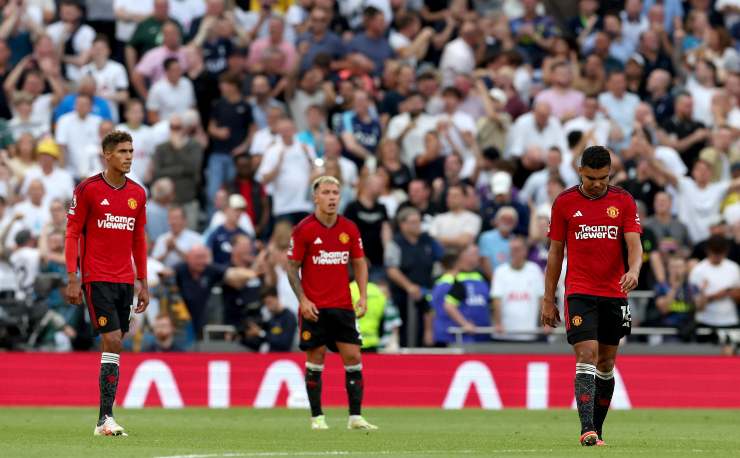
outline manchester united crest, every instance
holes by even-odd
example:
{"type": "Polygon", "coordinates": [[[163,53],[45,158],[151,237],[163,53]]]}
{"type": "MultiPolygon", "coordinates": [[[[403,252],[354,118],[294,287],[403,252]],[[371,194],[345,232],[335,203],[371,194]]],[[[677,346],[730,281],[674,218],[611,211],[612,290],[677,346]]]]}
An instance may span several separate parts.
{"type": "Polygon", "coordinates": [[[575,315],[571,320],[573,325],[577,327],[581,325],[583,321],[582,317],[578,315],[575,315]]]}
{"type": "Polygon", "coordinates": [[[138,204],[138,202],[133,198],[129,198],[127,203],[130,209],[134,210],[137,208],[138,204]]]}
{"type": "Polygon", "coordinates": [[[339,235],[339,240],[342,244],[346,244],[349,242],[350,238],[350,237],[347,233],[343,232],[339,235]]]}
{"type": "Polygon", "coordinates": [[[613,206],[611,206],[606,209],[606,211],[607,215],[612,218],[617,218],[619,214],[619,209],[613,206]]]}
{"type": "Polygon", "coordinates": [[[308,331],[303,331],[301,335],[301,338],[305,341],[309,340],[311,337],[311,333],[308,331]]]}
{"type": "Polygon", "coordinates": [[[106,317],[104,316],[99,316],[97,320],[99,326],[102,327],[106,325],[108,321],[106,317]]]}

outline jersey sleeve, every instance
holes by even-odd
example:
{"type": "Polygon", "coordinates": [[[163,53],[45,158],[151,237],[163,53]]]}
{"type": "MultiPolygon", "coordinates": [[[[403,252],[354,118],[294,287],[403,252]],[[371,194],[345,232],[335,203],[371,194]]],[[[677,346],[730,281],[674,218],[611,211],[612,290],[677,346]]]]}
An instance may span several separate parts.
{"type": "Polygon", "coordinates": [[[623,228],[624,233],[633,232],[642,233],[641,223],[634,199],[631,195],[625,195],[625,209],[623,217],[623,228]]]}
{"type": "Polygon", "coordinates": [[[79,240],[86,222],[88,211],[88,205],[83,186],[78,186],[73,193],[72,203],[68,211],[65,242],[65,256],[67,273],[76,273],[78,268],[79,246],[79,240]]]}
{"type": "Polygon", "coordinates": [[[358,228],[355,224],[351,223],[351,235],[350,257],[353,259],[363,258],[365,256],[363,244],[361,235],[358,228]]]}
{"type": "Polygon", "coordinates": [[[305,255],[306,249],[306,245],[305,238],[303,235],[304,231],[302,227],[297,227],[293,232],[291,236],[288,250],[287,255],[290,260],[298,261],[302,261],[305,255]]]}
{"type": "Polygon", "coordinates": [[[550,224],[548,234],[548,238],[555,241],[564,242],[566,238],[567,226],[567,221],[565,217],[563,200],[559,198],[554,201],[551,212],[550,224]]]}
{"type": "Polygon", "coordinates": [[[144,203],[140,206],[140,210],[136,220],[134,228],[133,245],[132,249],[134,262],[136,269],[136,278],[142,280],[147,278],[147,242],[145,229],[146,227],[146,198],[143,192],[142,193],[141,201],[144,203]]]}

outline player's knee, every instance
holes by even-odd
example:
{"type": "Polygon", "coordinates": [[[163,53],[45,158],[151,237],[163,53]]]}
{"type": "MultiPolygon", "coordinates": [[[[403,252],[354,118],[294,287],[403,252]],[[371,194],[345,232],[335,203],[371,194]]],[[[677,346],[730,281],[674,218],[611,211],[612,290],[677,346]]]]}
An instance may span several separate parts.
{"type": "Polygon", "coordinates": [[[121,336],[114,333],[109,333],[102,336],[103,342],[103,347],[104,351],[111,353],[121,353],[123,347],[122,340],[121,336]]]}
{"type": "Polygon", "coordinates": [[[315,349],[307,352],[307,361],[311,363],[316,364],[323,365],[324,363],[326,351],[325,347],[315,349]]]}
{"type": "Polygon", "coordinates": [[[614,357],[601,357],[600,355],[597,365],[597,369],[601,372],[605,373],[610,372],[613,370],[615,363],[614,357]]]}
{"type": "Polygon", "coordinates": [[[583,363],[592,364],[596,365],[597,362],[596,353],[594,350],[588,347],[583,347],[585,348],[580,348],[576,349],[576,355],[578,363],[583,363]]]}

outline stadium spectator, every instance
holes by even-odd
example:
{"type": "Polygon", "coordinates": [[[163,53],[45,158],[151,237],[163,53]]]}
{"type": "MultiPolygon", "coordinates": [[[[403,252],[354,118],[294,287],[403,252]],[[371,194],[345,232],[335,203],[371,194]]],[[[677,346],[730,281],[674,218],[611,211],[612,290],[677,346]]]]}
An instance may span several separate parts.
{"type": "Polygon", "coordinates": [[[434,130],[436,126],[436,120],[434,116],[430,115],[425,112],[425,101],[421,93],[415,92],[411,92],[407,96],[403,103],[405,110],[390,119],[387,130],[387,137],[398,142],[401,146],[401,157],[403,162],[408,165],[414,164],[417,157],[421,156],[425,151],[425,137],[427,133],[434,130]]]}
{"type": "Polygon", "coordinates": [[[185,255],[189,252],[192,247],[198,244],[202,244],[202,239],[201,235],[194,231],[187,228],[187,223],[185,211],[182,207],[173,206],[168,209],[168,220],[169,230],[157,238],[151,253],[154,258],[168,267],[173,268],[185,259],[185,255]]]}
{"type": "Polygon", "coordinates": [[[512,20],[510,25],[512,33],[515,37],[517,41],[517,49],[524,54],[526,61],[536,67],[540,66],[545,56],[552,46],[554,37],[558,36],[560,32],[553,18],[549,16],[539,14],[537,7],[540,1],[536,0],[522,0],[523,15],[516,19],[512,20]]]}
{"type": "Polygon", "coordinates": [[[536,102],[532,111],[519,117],[514,123],[509,133],[507,157],[521,157],[530,146],[537,146],[542,150],[546,150],[553,146],[557,146],[562,151],[568,151],[565,133],[560,122],[552,113],[551,105],[547,102],[536,102]]]}
{"type": "Polygon", "coordinates": [[[249,235],[239,225],[239,220],[246,207],[246,200],[239,194],[234,194],[228,197],[227,204],[223,210],[223,223],[215,227],[206,240],[206,245],[211,251],[214,263],[224,265],[228,263],[232,256],[232,239],[238,235],[249,235]]]}
{"type": "Polygon", "coordinates": [[[539,319],[544,291],[544,275],[539,266],[532,262],[527,260],[528,247],[525,239],[519,236],[515,236],[509,241],[510,251],[510,260],[502,264],[495,269],[491,286],[491,294],[493,310],[494,339],[500,340],[531,341],[538,339],[539,319]]]}
{"type": "Polygon", "coordinates": [[[277,125],[277,131],[280,135],[280,141],[265,151],[264,156],[256,173],[257,180],[263,185],[272,187],[272,214],[277,219],[286,219],[296,224],[306,216],[311,208],[307,190],[309,186],[311,172],[314,166],[315,153],[312,148],[298,142],[296,138],[295,124],[289,119],[281,119],[277,125]]]}
{"type": "Polygon", "coordinates": [[[482,258],[481,263],[483,273],[489,278],[493,278],[493,273],[497,268],[510,260],[510,243],[514,229],[517,225],[518,221],[518,215],[516,211],[513,207],[503,206],[497,210],[494,220],[491,225],[492,229],[482,232],[478,240],[478,247],[482,258]]]}
{"type": "Polygon", "coordinates": [[[40,180],[47,192],[45,194],[45,202],[47,203],[54,199],[68,200],[72,194],[75,185],[72,175],[66,170],[59,167],[59,161],[61,158],[61,150],[51,138],[44,138],[36,147],[36,160],[37,164],[27,169],[24,174],[16,173],[17,177],[22,179],[20,190],[21,193],[26,193],[30,184],[34,180],[40,180]]]}
{"type": "MultiPolygon", "coordinates": [[[[232,245],[232,249],[229,260],[224,264],[233,267],[237,267],[251,270],[253,275],[241,277],[240,281],[224,284],[223,289],[223,319],[225,324],[235,326],[238,335],[248,329],[251,322],[258,324],[262,323],[261,307],[262,303],[260,293],[264,283],[258,274],[259,270],[263,268],[261,260],[256,259],[254,245],[250,238],[241,234],[237,234],[228,242],[232,245]]],[[[229,333],[226,338],[237,337],[229,333]]]]}
{"type": "Polygon", "coordinates": [[[152,326],[152,338],[142,346],[142,351],[147,352],[180,352],[184,350],[175,339],[175,330],[172,321],[168,315],[164,314],[156,318],[152,326]]]}
{"type": "Polygon", "coordinates": [[[597,144],[606,145],[611,141],[619,141],[622,137],[619,127],[612,123],[610,119],[599,109],[599,103],[596,96],[589,95],[584,97],[583,106],[583,111],[581,115],[571,119],[563,125],[564,134],[568,137],[574,132],[579,132],[586,137],[590,134],[592,141],[585,145],[586,147],[597,144]]]}
{"type": "Polygon", "coordinates": [[[373,280],[379,275],[383,276],[384,254],[384,246],[391,237],[391,229],[387,209],[379,200],[383,186],[382,178],[376,174],[370,174],[361,179],[358,186],[357,199],[346,206],[344,216],[352,221],[357,225],[363,241],[365,254],[370,262],[370,273],[373,280]]]}
{"type": "Polygon", "coordinates": [[[151,124],[155,124],[161,120],[168,119],[175,114],[181,114],[186,110],[195,106],[195,94],[192,81],[183,75],[183,70],[177,58],[170,57],[165,59],[163,63],[164,71],[164,77],[160,79],[151,86],[146,100],[146,104],[148,119],[151,124]]]}
{"type": "Polygon", "coordinates": [[[736,331],[726,330],[740,324],[736,304],[740,297],[740,268],[737,263],[727,259],[728,247],[726,239],[721,236],[713,236],[708,240],[707,247],[708,257],[694,267],[689,275],[689,281],[698,291],[695,301],[696,309],[696,320],[698,325],[714,328],[718,341],[723,347],[723,354],[731,355],[737,340],[736,331]]]}
{"type": "Polygon", "coordinates": [[[401,346],[419,345],[422,343],[423,331],[428,332],[425,327],[428,323],[426,316],[429,310],[424,294],[432,289],[433,283],[433,273],[434,263],[442,258],[443,251],[441,245],[422,230],[421,212],[414,207],[409,206],[399,211],[396,218],[398,231],[393,238],[387,245],[384,254],[384,263],[389,282],[392,301],[397,306],[400,313],[401,325],[401,346]],[[415,307],[418,320],[416,328],[419,332],[412,343],[407,341],[406,325],[409,320],[410,307],[415,307]],[[425,326],[420,325],[425,322],[425,326]]]}
{"type": "Polygon", "coordinates": [[[68,80],[76,81],[80,76],[80,68],[87,62],[96,32],[90,25],[86,24],[81,4],[75,0],[62,0],[59,5],[59,20],[47,26],[45,31],[51,39],[55,47],[63,50],[62,55],[63,59],[66,64],[65,75],[68,80]]]}
{"type": "Polygon", "coordinates": [[[263,236],[269,222],[270,210],[270,205],[267,194],[263,186],[255,180],[253,162],[252,158],[246,154],[242,154],[234,157],[234,161],[236,172],[236,177],[232,183],[227,185],[227,190],[231,193],[237,193],[242,195],[246,201],[246,212],[257,236],[263,236]]]}
{"type": "Polygon", "coordinates": [[[566,62],[555,62],[550,68],[552,75],[550,88],[539,93],[535,99],[535,103],[543,102],[549,104],[552,110],[552,114],[563,122],[581,115],[583,113],[584,95],[579,91],[572,88],[573,77],[571,65],[566,62]]]}
{"type": "Polygon", "coordinates": [[[355,90],[352,99],[352,109],[341,114],[341,125],[338,133],[340,134],[349,158],[354,161],[359,168],[370,158],[374,158],[376,151],[381,139],[382,130],[379,120],[371,111],[369,94],[362,90],[355,90]]]}
{"type": "Polygon", "coordinates": [[[601,93],[598,97],[599,104],[605,111],[610,119],[613,120],[620,129],[625,140],[618,143],[616,148],[618,151],[627,146],[632,134],[635,112],[640,102],[639,97],[633,93],[627,92],[627,82],[625,73],[622,71],[615,71],[609,74],[606,84],[606,91],[601,93]]]}
{"type": "Polygon", "coordinates": [[[173,202],[175,196],[174,183],[169,177],[163,177],[158,179],[152,184],[150,198],[147,203],[146,210],[147,224],[146,229],[149,240],[155,241],[163,234],[169,230],[168,214],[170,206],[173,202]]]}
{"type": "Polygon", "coordinates": [[[106,100],[111,114],[112,120],[117,123],[119,119],[119,105],[124,103],[128,100],[129,96],[128,90],[129,84],[127,72],[124,66],[118,62],[110,59],[111,51],[108,39],[105,35],[98,34],[93,41],[90,51],[90,62],[82,67],[80,71],[81,75],[88,75],[93,77],[96,83],[96,95],[106,100]]]}
{"type": "Polygon", "coordinates": [[[555,175],[560,177],[566,183],[566,187],[570,187],[578,184],[578,176],[569,161],[563,161],[563,153],[556,147],[552,147],[547,150],[545,162],[545,168],[530,175],[527,179],[524,186],[518,194],[517,197],[523,204],[527,204],[531,200],[537,205],[548,203],[547,189],[546,184],[549,176],[555,175]]]}
{"type": "Polygon", "coordinates": [[[297,45],[300,58],[300,71],[305,72],[314,65],[316,57],[323,54],[328,56],[336,61],[344,57],[346,50],[345,45],[339,36],[329,29],[330,16],[330,12],[322,8],[312,8],[308,21],[308,30],[299,36],[297,45]]]}
{"type": "Polygon", "coordinates": [[[181,46],[181,30],[175,22],[167,21],[163,23],[161,31],[162,37],[162,44],[147,51],[136,65],[131,74],[131,83],[141,98],[148,99],[149,88],[160,79],[164,78],[167,70],[164,66],[165,61],[169,58],[175,58],[180,64],[181,70],[187,72],[189,69],[189,62],[185,48],[181,46]]]}
{"type": "Polygon", "coordinates": [[[643,228],[649,228],[655,234],[658,243],[658,247],[661,252],[666,254],[674,252],[681,253],[686,255],[691,244],[686,225],[681,222],[672,214],[673,202],[673,198],[671,194],[665,191],[658,191],[654,197],[654,214],[646,219],[643,228]]]}
{"type": "MultiPolygon", "coordinates": [[[[133,30],[132,34],[128,39],[124,40],[118,39],[126,44],[125,53],[126,66],[129,72],[133,72],[137,62],[150,50],[160,45],[163,39],[162,30],[165,23],[170,20],[169,0],[154,0],[150,2],[151,8],[147,9],[144,14],[152,13],[144,17],[139,17],[129,18],[134,20],[139,19],[133,30]]],[[[119,7],[116,11],[120,11],[120,8],[130,8],[135,7],[124,0],[115,0],[119,7]]],[[[142,2],[134,2],[139,6],[145,6],[147,1],[142,2]]],[[[178,23],[173,23],[176,27],[180,27],[178,23]]]]}
{"type": "Polygon", "coordinates": [[[161,177],[168,177],[172,179],[175,185],[175,203],[183,208],[186,213],[188,226],[192,228],[196,227],[198,217],[199,205],[196,199],[201,180],[201,166],[203,159],[203,147],[193,138],[184,131],[184,119],[179,115],[173,115],[169,120],[169,140],[157,146],[152,160],[153,174],[152,179],[156,180],[161,177]]]}
{"type": "Polygon", "coordinates": [[[667,281],[655,285],[655,304],[659,314],[658,323],[662,326],[677,328],[680,332],[681,337],[685,339],[689,337],[687,333],[694,322],[694,314],[696,309],[695,300],[699,293],[698,289],[688,281],[689,270],[685,258],[679,254],[674,254],[669,259],[667,265],[667,281]]]}
{"type": "Polygon", "coordinates": [[[674,113],[674,98],[670,90],[672,82],[671,75],[669,72],[663,69],[655,69],[648,75],[646,90],[649,95],[648,100],[653,110],[657,123],[662,126],[672,118],[674,113]]]}
{"type": "Polygon", "coordinates": [[[446,156],[457,154],[464,160],[460,174],[461,178],[467,178],[472,175],[476,160],[478,149],[475,139],[477,133],[475,120],[471,116],[460,109],[460,105],[462,101],[462,92],[455,87],[447,87],[442,91],[442,95],[444,104],[443,111],[437,118],[437,123],[436,127],[442,147],[442,153],[446,156]]]}
{"type": "Polygon", "coordinates": [[[382,74],[384,67],[386,61],[395,56],[395,52],[388,42],[386,35],[386,31],[387,23],[383,11],[373,6],[366,6],[362,12],[363,18],[363,31],[354,36],[348,43],[346,48],[348,53],[352,53],[356,52],[368,57],[373,62],[373,74],[377,76],[382,74]]]}
{"type": "Polygon", "coordinates": [[[75,103],[75,110],[60,117],[56,127],[55,140],[64,152],[64,163],[75,178],[86,178],[88,164],[86,160],[87,156],[87,151],[91,145],[97,148],[99,136],[99,127],[103,121],[101,117],[91,113],[92,99],[88,94],[78,94],[75,103]]]}
{"type": "Polygon", "coordinates": [[[429,234],[437,240],[440,244],[446,248],[457,248],[461,249],[469,245],[475,240],[479,233],[481,228],[481,219],[479,215],[470,211],[465,208],[466,188],[460,185],[453,185],[448,188],[446,200],[448,211],[435,216],[430,229],[429,234]]]}
{"type": "Polygon", "coordinates": [[[264,306],[269,315],[269,319],[261,324],[250,320],[245,331],[242,343],[250,348],[264,352],[287,352],[293,350],[298,323],[296,316],[281,303],[278,298],[277,290],[273,288],[267,288],[262,292],[261,297],[264,306]]]}
{"type": "Polygon", "coordinates": [[[12,206],[11,213],[15,219],[10,234],[10,238],[11,244],[15,239],[16,234],[21,230],[29,230],[32,237],[38,238],[43,227],[49,221],[50,217],[48,207],[45,203],[44,197],[46,193],[44,185],[41,179],[30,180],[25,198],[19,202],[12,206]]]}
{"type": "Polygon", "coordinates": [[[493,174],[490,183],[490,187],[492,199],[485,202],[481,207],[482,229],[487,230],[491,228],[491,221],[496,215],[499,209],[504,206],[510,206],[516,210],[518,217],[518,222],[515,227],[514,232],[522,235],[527,234],[529,223],[529,208],[525,205],[515,200],[512,194],[512,177],[509,172],[501,170],[493,174]]]}
{"type": "Polygon", "coordinates": [[[134,158],[129,176],[139,183],[151,183],[153,171],[151,165],[151,161],[157,145],[155,129],[145,124],[145,107],[141,100],[133,98],[127,101],[125,105],[124,115],[125,123],[117,125],[115,129],[127,132],[133,137],[134,158]]]}
{"type": "Polygon", "coordinates": [[[661,126],[666,135],[660,138],[661,143],[671,147],[678,151],[687,167],[691,169],[698,158],[699,153],[706,145],[710,132],[703,124],[692,119],[693,98],[688,93],[682,93],[675,98],[674,113],[672,117],[661,126]]]}
{"type": "Polygon", "coordinates": [[[269,80],[265,74],[257,74],[252,78],[251,83],[249,102],[251,109],[252,120],[255,124],[257,129],[264,129],[267,125],[267,115],[271,107],[281,107],[285,112],[285,105],[281,102],[272,96],[271,89],[271,85],[269,80]]]}

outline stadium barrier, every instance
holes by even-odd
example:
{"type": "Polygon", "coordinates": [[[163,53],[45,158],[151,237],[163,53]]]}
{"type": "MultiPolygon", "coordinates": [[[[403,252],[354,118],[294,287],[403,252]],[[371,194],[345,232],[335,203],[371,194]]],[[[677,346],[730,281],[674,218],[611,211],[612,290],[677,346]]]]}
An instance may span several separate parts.
{"type": "MultiPolygon", "coordinates": [[[[549,408],[572,408],[574,404],[572,384],[575,363],[572,356],[558,355],[366,355],[363,360],[365,379],[365,405],[373,407],[430,407],[452,409],[479,407],[487,409],[514,408],[544,409],[549,408]]],[[[123,354],[121,361],[121,376],[116,404],[126,407],[205,407],[220,408],[249,406],[259,408],[283,407],[306,408],[307,404],[303,378],[303,354],[273,354],[169,353],[165,354],[123,354]]],[[[740,358],[683,356],[628,356],[618,358],[613,408],[740,408],[740,391],[736,387],[740,377],[740,358]]],[[[5,353],[0,356],[0,406],[96,406],[98,402],[98,383],[99,353],[5,353]]],[[[346,406],[343,369],[337,355],[329,355],[324,376],[324,403],[328,406],[346,406]]]]}

